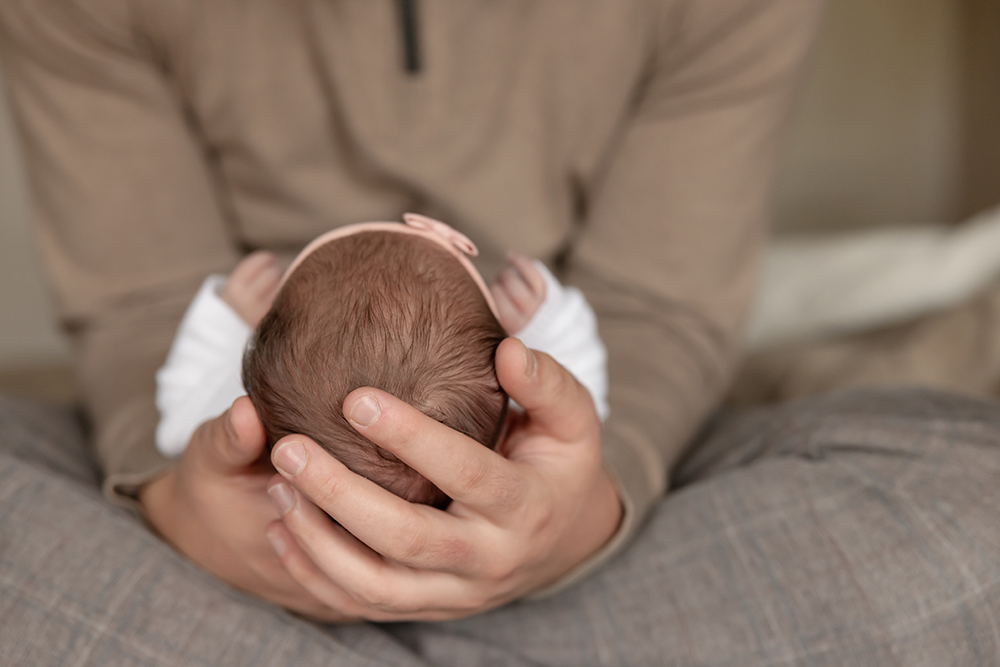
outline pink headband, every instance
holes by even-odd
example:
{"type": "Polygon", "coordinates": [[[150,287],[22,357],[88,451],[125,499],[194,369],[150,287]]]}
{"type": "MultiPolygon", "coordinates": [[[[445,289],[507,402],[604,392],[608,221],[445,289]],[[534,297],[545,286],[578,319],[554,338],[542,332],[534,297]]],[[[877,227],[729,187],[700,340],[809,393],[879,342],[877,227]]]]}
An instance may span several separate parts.
{"type": "Polygon", "coordinates": [[[369,222],[346,225],[323,234],[308,244],[293,261],[283,275],[279,289],[298,266],[316,249],[332,241],[368,231],[381,231],[414,235],[431,241],[443,248],[456,258],[467,271],[481,291],[492,313],[499,321],[499,313],[494,300],[483,278],[468,257],[478,256],[478,250],[471,240],[445,223],[419,214],[405,213],[403,217],[405,224],[394,222],[369,222]]]}

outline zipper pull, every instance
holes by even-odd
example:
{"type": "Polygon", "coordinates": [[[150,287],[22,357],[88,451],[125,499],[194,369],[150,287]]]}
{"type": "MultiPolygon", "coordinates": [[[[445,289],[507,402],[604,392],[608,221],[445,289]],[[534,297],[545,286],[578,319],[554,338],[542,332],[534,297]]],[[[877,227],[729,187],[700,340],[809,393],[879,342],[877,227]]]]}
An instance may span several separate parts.
{"type": "Polygon", "coordinates": [[[405,71],[412,76],[419,73],[421,68],[418,32],[416,0],[397,0],[403,41],[404,65],[405,71]]]}

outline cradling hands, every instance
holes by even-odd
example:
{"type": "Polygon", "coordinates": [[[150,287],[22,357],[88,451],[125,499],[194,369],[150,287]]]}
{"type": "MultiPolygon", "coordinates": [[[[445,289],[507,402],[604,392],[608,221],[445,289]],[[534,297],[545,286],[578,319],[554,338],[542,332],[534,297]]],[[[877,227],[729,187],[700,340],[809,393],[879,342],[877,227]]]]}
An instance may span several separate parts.
{"type": "MultiPolygon", "coordinates": [[[[454,500],[445,511],[407,502],[347,469],[307,437],[295,435],[279,440],[271,456],[280,474],[271,480],[268,491],[281,515],[266,532],[289,575],[312,598],[340,616],[378,621],[441,620],[463,617],[493,608],[552,584],[602,547],[617,529],[622,510],[617,492],[601,460],[599,423],[589,394],[567,371],[545,354],[528,350],[516,339],[506,339],[497,350],[496,364],[499,383],[526,412],[514,417],[499,454],[432,419],[385,392],[367,387],[353,391],[344,402],[344,413],[357,431],[425,476],[454,500]]],[[[291,608],[310,614],[300,605],[291,608]]]]}
{"type": "Polygon", "coordinates": [[[293,579],[274,552],[265,535],[265,528],[279,517],[265,490],[275,471],[266,458],[264,430],[249,398],[242,397],[224,414],[203,424],[194,434],[177,467],[145,485],[139,495],[147,520],[162,537],[190,559],[236,588],[312,617],[334,621],[346,620],[344,615],[319,601],[293,579]]]}

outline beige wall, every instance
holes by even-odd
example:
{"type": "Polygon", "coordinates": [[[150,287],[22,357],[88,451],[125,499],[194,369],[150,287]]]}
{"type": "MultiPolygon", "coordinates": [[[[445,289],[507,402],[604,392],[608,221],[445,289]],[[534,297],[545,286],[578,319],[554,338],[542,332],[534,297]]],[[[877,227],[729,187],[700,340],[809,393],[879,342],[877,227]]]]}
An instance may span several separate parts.
{"type": "Polygon", "coordinates": [[[778,192],[776,219],[779,229],[858,226],[918,221],[953,221],[959,214],[961,127],[961,76],[962,64],[960,0],[832,0],[794,120],[794,129],[778,192]]]}
{"type": "MultiPolygon", "coordinates": [[[[962,8],[977,4],[995,6],[995,0],[830,0],[830,9],[794,121],[794,131],[780,179],[776,216],[779,229],[858,226],[915,221],[950,221],[963,214],[963,147],[976,144],[962,138],[962,99],[963,45],[962,8]]],[[[0,314],[0,368],[66,359],[65,349],[50,325],[51,317],[30,239],[24,180],[19,169],[6,108],[0,109],[0,314]]],[[[993,91],[998,85],[992,77],[986,86],[993,91]]]]}
{"type": "Polygon", "coordinates": [[[962,193],[963,211],[969,213],[1000,202],[1000,2],[996,0],[961,0],[965,29],[962,36],[965,56],[963,83],[963,97],[964,105],[963,122],[964,136],[962,193]]]}

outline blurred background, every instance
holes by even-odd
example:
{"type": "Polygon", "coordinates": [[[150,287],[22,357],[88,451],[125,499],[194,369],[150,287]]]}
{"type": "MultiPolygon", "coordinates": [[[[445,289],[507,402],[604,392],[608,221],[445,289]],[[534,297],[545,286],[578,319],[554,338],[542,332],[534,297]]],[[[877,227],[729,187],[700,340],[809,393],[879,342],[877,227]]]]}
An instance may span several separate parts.
{"type": "MultiPolygon", "coordinates": [[[[981,209],[1000,203],[1000,0],[830,0],[828,12],[793,119],[793,130],[778,185],[774,227],[779,234],[931,222],[959,222],[981,209]]],[[[0,93],[0,391],[65,401],[72,397],[67,347],[57,331],[30,227],[30,204],[16,136],[5,100],[0,93]]]]}

